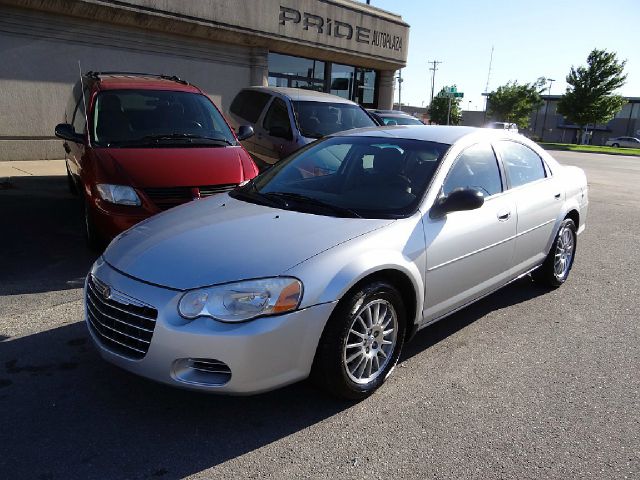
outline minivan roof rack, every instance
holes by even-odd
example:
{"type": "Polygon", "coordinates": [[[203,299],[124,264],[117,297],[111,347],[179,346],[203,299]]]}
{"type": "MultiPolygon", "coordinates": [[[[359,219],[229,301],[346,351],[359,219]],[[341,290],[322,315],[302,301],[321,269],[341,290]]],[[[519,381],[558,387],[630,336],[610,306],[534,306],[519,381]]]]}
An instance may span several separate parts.
{"type": "Polygon", "coordinates": [[[156,74],[148,73],[135,72],[117,71],[103,71],[99,72],[89,71],[85,75],[92,78],[99,80],[101,76],[112,75],[127,75],[148,77],[152,77],[172,81],[186,85],[190,85],[188,82],[175,75],[156,74]]]}

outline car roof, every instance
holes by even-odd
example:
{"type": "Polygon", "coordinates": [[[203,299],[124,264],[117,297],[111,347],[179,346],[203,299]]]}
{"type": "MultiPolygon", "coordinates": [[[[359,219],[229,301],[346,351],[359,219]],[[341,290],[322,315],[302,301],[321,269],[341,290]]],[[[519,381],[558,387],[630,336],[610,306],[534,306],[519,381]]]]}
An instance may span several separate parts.
{"type": "Polygon", "coordinates": [[[200,89],[186,82],[181,80],[177,77],[144,75],[140,74],[110,74],[106,73],[98,76],[89,77],[96,82],[100,90],[133,89],[145,89],[168,90],[201,93],[200,89]]]}
{"type": "Polygon", "coordinates": [[[294,101],[306,101],[338,103],[357,105],[356,103],[338,96],[323,92],[319,92],[305,89],[284,87],[249,87],[242,90],[248,90],[261,91],[286,97],[294,101]]]}
{"type": "Polygon", "coordinates": [[[490,136],[504,136],[504,133],[491,129],[484,129],[472,127],[460,126],[412,125],[399,125],[397,126],[375,127],[360,128],[337,133],[330,136],[354,136],[377,137],[386,137],[436,142],[446,144],[453,144],[465,136],[484,133],[490,136]]]}

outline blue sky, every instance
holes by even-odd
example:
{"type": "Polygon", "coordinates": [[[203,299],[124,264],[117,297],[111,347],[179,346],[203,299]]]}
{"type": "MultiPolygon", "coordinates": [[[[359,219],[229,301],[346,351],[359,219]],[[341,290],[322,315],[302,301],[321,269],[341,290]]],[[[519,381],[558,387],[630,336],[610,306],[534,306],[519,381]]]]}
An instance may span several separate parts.
{"type": "Polygon", "coordinates": [[[552,95],[564,93],[566,86],[565,78],[571,67],[585,64],[588,53],[594,48],[616,51],[619,59],[626,59],[627,84],[617,93],[627,96],[640,96],[640,0],[558,0],[520,1],[486,0],[482,1],[464,0],[453,1],[437,0],[371,0],[371,5],[399,14],[411,25],[407,67],[403,70],[402,103],[420,106],[429,103],[431,76],[427,62],[434,59],[442,61],[436,73],[435,84],[436,93],[442,86],[454,84],[465,94],[462,104],[463,108],[482,109],[484,104],[481,94],[485,89],[492,45],[494,49],[489,91],[511,80],[516,80],[521,83],[531,82],[541,76],[555,79],[551,91],[552,95]]]}

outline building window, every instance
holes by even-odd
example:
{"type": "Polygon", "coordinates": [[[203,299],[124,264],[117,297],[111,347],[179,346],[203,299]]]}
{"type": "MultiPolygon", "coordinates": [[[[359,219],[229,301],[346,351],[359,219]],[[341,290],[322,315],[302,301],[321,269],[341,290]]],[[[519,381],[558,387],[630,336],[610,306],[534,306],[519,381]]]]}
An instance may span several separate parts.
{"type": "Polygon", "coordinates": [[[327,92],[353,101],[367,108],[375,108],[377,104],[377,76],[375,70],[362,68],[354,66],[338,64],[305,58],[292,56],[270,52],[268,57],[269,67],[268,86],[301,88],[327,92]]]}
{"type": "Polygon", "coordinates": [[[268,61],[269,65],[269,71],[268,82],[270,86],[301,88],[319,91],[324,91],[324,77],[325,63],[321,61],[273,53],[269,53],[268,61]]]}

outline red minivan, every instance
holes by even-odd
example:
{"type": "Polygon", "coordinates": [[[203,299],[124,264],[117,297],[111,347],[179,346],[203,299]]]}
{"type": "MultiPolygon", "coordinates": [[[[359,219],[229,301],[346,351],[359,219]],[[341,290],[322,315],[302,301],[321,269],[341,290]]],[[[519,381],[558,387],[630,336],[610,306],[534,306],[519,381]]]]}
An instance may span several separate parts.
{"type": "Polygon", "coordinates": [[[87,72],[75,86],[65,112],[65,121],[55,127],[55,136],[63,138],[69,188],[82,199],[86,237],[91,246],[98,247],[143,219],[179,204],[230,190],[258,175],[258,169],[239,141],[251,136],[254,132],[250,126],[240,127],[236,136],[215,105],[200,89],[177,77],[116,72],[87,72]]]}

